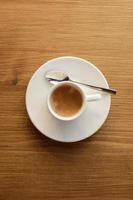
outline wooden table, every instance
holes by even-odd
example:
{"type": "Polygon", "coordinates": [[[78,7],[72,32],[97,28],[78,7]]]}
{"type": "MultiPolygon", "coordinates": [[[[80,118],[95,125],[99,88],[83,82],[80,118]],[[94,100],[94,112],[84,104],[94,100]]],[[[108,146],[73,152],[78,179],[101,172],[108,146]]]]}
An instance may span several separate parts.
{"type": "Polygon", "coordinates": [[[74,200],[133,200],[133,1],[131,0],[81,0],[11,0],[1,0],[0,3],[0,200],[65,200],[69,199],[74,200]],[[54,57],[62,56],[64,55],[73,55],[82,57],[94,63],[106,76],[111,86],[117,88],[119,91],[117,96],[112,98],[112,107],[108,119],[101,129],[92,137],[81,142],[70,144],[64,144],[52,141],[38,132],[31,123],[27,115],[25,107],[25,94],[27,83],[34,72],[41,64],[54,57]]]}

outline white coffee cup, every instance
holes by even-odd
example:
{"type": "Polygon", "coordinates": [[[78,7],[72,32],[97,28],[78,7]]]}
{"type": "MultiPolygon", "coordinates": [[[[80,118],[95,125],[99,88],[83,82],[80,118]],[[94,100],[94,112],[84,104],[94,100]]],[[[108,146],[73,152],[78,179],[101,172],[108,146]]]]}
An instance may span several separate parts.
{"type": "Polygon", "coordinates": [[[101,94],[94,94],[86,95],[82,89],[81,87],[76,84],[72,82],[66,81],[62,81],[64,82],[60,82],[52,87],[48,95],[47,102],[49,111],[50,111],[53,116],[60,120],[67,121],[69,121],[77,118],[82,114],[86,107],[88,102],[93,101],[100,100],[101,98],[101,94]],[[51,101],[51,97],[53,93],[58,87],[64,86],[67,85],[68,85],[77,89],[81,95],[82,97],[82,101],[83,99],[82,105],[79,111],[74,114],[75,115],[69,116],[64,116],[60,115],[54,111],[54,109],[52,107],[51,101]]]}

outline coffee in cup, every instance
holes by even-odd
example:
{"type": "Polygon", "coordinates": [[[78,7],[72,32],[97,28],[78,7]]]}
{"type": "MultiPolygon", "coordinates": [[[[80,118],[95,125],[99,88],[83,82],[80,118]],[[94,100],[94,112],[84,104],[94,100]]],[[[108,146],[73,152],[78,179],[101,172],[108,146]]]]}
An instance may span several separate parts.
{"type": "Polygon", "coordinates": [[[81,109],[83,101],[83,98],[81,93],[77,88],[72,85],[61,85],[61,86],[56,88],[53,92],[51,96],[51,105],[53,109],[58,115],[66,117],[70,117],[76,114],[81,109]]]}

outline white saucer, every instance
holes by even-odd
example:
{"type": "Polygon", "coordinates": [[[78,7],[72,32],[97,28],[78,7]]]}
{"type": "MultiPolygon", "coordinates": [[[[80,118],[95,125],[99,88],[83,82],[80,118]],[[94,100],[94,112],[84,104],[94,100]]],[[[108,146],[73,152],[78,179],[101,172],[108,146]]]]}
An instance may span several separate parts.
{"type": "MultiPolygon", "coordinates": [[[[97,67],[96,67],[91,63],[81,58],[75,57],[65,56],[67,57],[61,57],[53,59],[49,61],[44,64],[35,72],[30,81],[27,88],[26,95],[26,105],[27,111],[32,122],[38,130],[46,136],[57,141],[64,142],[74,142],[79,141],[91,136],[93,134],[102,126],[108,115],[110,108],[111,102],[111,98],[109,94],[103,93],[101,100],[93,102],[88,102],[87,108],[83,114],[77,119],[72,121],[66,122],[61,121],[52,116],[47,107],[47,103],[46,101],[47,95],[52,86],[45,78],[45,73],[50,70],[61,70],[67,72],[70,77],[76,80],[79,80],[89,84],[106,87],[109,87],[107,82],[104,76],[97,67]]],[[[93,90],[87,87],[82,86],[87,94],[92,93],[99,93],[99,91],[93,90]]]]}

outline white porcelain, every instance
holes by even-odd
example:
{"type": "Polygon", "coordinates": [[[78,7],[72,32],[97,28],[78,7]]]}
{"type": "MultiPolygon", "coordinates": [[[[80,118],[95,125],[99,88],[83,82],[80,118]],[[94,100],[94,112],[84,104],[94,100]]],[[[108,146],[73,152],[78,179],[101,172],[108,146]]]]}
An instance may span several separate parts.
{"type": "Polygon", "coordinates": [[[92,101],[100,100],[102,96],[100,95],[102,94],[94,94],[86,95],[82,88],[76,84],[72,82],[68,81],[65,81],[61,82],[53,86],[50,91],[48,95],[47,102],[49,110],[53,116],[54,116],[58,119],[60,120],[67,121],[73,120],[79,117],[84,111],[87,105],[87,102],[92,101]],[[54,91],[61,86],[63,86],[64,85],[69,85],[77,89],[80,93],[82,97],[83,101],[82,106],[78,112],[74,115],[73,116],[65,117],[58,114],[53,110],[51,103],[51,97],[54,91]]]}
{"type": "Polygon", "coordinates": [[[102,126],[106,119],[108,115],[110,108],[111,102],[111,98],[109,94],[105,93],[98,92],[87,87],[79,85],[85,93],[86,95],[91,94],[95,94],[100,93],[103,97],[98,101],[93,101],[88,103],[84,112],[77,118],[71,121],[63,121],[55,118],[49,111],[47,104],[47,97],[52,86],[45,78],[45,73],[49,70],[61,70],[66,72],[71,78],[76,79],[89,84],[105,87],[109,88],[108,84],[104,76],[98,68],[91,63],[83,59],[76,57],[67,56],[65,57],[61,57],[53,59],[43,64],[33,75],[28,85],[26,93],[26,106],[28,114],[32,122],[39,131],[46,136],[57,141],[64,142],[74,142],[79,141],[91,136],[93,134],[102,126]]]}

